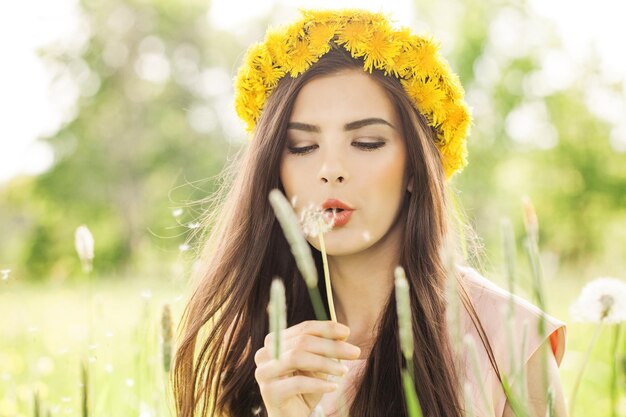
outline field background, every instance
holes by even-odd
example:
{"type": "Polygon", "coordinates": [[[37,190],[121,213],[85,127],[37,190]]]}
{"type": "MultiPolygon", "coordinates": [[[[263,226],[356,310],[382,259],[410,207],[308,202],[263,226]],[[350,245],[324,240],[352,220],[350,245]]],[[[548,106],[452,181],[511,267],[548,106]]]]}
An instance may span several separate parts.
{"type": "MultiPolygon", "coordinates": [[[[43,416],[80,416],[81,360],[88,364],[94,416],[168,416],[171,411],[162,364],[161,315],[164,304],[170,305],[176,324],[189,293],[188,279],[199,240],[191,236],[207,206],[201,202],[219,186],[216,176],[246,139],[232,109],[232,78],[247,45],[262,38],[265,26],[286,21],[297,8],[279,2],[235,27],[228,28],[212,15],[211,5],[199,0],[103,0],[79,2],[82,27],[74,42],[50,44],[38,52],[53,78],[52,94],[68,104],[62,125],[38,141],[55,155],[49,168],[37,175],[18,175],[0,184],[0,270],[10,270],[0,281],[0,417],[34,416],[34,393],[39,395],[43,416]],[[84,274],[74,249],[74,230],[85,223],[96,237],[94,272],[84,274]]],[[[442,51],[459,74],[475,119],[469,143],[469,166],[453,182],[470,223],[482,240],[481,271],[504,287],[499,219],[511,219],[520,249],[523,237],[522,198],[529,195],[538,211],[548,313],[568,323],[567,353],[559,371],[568,397],[595,325],[573,322],[568,311],[584,284],[599,276],[626,278],[626,78],[606,70],[596,49],[590,47],[573,57],[553,21],[538,14],[528,2],[461,0],[434,2],[420,0],[407,4],[411,12],[402,18],[418,31],[431,30],[442,42],[442,51]]],[[[612,360],[609,353],[614,327],[604,327],[586,370],[576,406],[577,416],[610,416],[609,387],[612,360]]],[[[621,335],[619,358],[620,415],[626,415],[626,338],[621,335]]],[[[518,249],[519,278],[517,292],[532,301],[529,272],[523,251],[518,249]]],[[[5,133],[0,140],[15,140],[5,133]]]]}

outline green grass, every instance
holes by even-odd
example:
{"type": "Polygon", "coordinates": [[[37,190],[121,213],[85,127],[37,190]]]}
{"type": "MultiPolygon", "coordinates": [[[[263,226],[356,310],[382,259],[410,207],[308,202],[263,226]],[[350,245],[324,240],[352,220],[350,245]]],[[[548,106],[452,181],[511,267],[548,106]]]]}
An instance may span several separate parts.
{"type": "Polygon", "coordinates": [[[181,315],[184,299],[183,290],[168,283],[154,280],[125,278],[113,280],[102,280],[93,285],[91,304],[88,285],[57,286],[51,285],[28,285],[17,282],[2,282],[0,287],[0,411],[2,417],[33,416],[34,391],[38,390],[44,414],[49,410],[52,416],[76,416],[81,414],[80,362],[84,359],[88,365],[92,416],[170,416],[171,401],[165,394],[165,375],[161,360],[160,321],[162,306],[169,302],[175,319],[181,315]],[[93,329],[90,343],[89,324],[90,305],[93,313],[93,329]]]}
{"type": "MultiPolygon", "coordinates": [[[[182,311],[186,296],[183,285],[167,279],[118,277],[114,279],[101,279],[93,284],[91,304],[88,284],[55,285],[51,284],[30,285],[16,281],[0,282],[0,417],[33,416],[34,391],[39,391],[43,417],[49,410],[51,416],[81,416],[80,362],[84,358],[89,365],[91,416],[140,417],[173,416],[171,398],[165,394],[165,375],[162,367],[160,347],[160,321],[162,305],[170,303],[175,326],[182,311]],[[93,341],[90,346],[88,329],[90,306],[93,314],[93,341]]],[[[561,272],[557,278],[545,280],[548,312],[568,324],[567,350],[560,369],[564,391],[568,397],[594,327],[590,324],[573,323],[568,316],[569,304],[575,299],[582,285],[582,280],[572,281],[570,273],[561,272]]],[[[610,346],[612,341],[612,328],[608,326],[601,333],[586,370],[577,401],[577,416],[609,417],[610,346]]],[[[622,413],[626,402],[623,371],[620,386],[622,413]]]]}

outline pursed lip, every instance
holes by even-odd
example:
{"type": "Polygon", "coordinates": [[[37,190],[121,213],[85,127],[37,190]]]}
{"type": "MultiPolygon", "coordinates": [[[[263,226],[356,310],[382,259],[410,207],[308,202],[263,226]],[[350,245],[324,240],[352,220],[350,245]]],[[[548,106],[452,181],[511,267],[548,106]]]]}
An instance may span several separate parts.
{"type": "Polygon", "coordinates": [[[322,204],[322,208],[325,210],[331,208],[337,208],[345,210],[352,210],[354,209],[341,201],[337,199],[328,199],[322,204]]]}

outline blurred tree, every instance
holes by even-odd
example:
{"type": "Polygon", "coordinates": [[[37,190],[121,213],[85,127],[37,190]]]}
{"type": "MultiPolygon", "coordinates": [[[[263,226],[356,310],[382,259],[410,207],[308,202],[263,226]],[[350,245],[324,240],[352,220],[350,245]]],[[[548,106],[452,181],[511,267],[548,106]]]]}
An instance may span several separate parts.
{"type": "MultiPolygon", "coordinates": [[[[59,263],[67,263],[67,257],[73,257],[73,231],[80,224],[87,223],[96,237],[96,268],[102,270],[131,265],[145,246],[172,248],[178,247],[184,227],[177,228],[170,206],[188,198],[201,198],[210,193],[214,185],[211,181],[199,187],[201,195],[181,196],[192,193],[190,187],[174,188],[184,183],[208,179],[221,170],[229,144],[221,125],[227,121],[221,114],[225,96],[231,87],[231,75],[224,69],[232,66],[233,52],[243,49],[229,34],[212,30],[208,25],[206,2],[140,1],[107,0],[82,2],[90,33],[87,47],[77,55],[51,48],[43,53],[44,59],[58,66],[79,84],[80,94],[75,118],[52,137],[45,139],[55,150],[56,160],[52,169],[33,180],[31,197],[44,202],[47,209],[29,229],[28,243],[24,248],[22,258],[31,276],[47,274],[59,263]],[[173,240],[159,241],[162,235],[177,235],[173,240]],[[157,245],[143,244],[155,235],[157,245]]],[[[193,215],[185,212],[177,221],[184,224],[193,221],[193,215]]],[[[61,275],[77,271],[77,261],[71,269],[62,268],[61,275]]]]}

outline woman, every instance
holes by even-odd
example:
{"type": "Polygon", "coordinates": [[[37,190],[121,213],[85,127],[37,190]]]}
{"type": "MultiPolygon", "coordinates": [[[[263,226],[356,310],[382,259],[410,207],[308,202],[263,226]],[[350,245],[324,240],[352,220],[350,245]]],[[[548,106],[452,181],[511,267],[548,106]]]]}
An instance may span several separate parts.
{"type": "MultiPolygon", "coordinates": [[[[521,298],[513,298],[512,321],[501,320],[510,296],[468,267],[447,271],[442,253],[451,250],[447,180],[465,165],[465,139],[470,121],[460,85],[429,39],[418,37],[405,28],[394,29],[384,15],[355,10],[336,11],[304,11],[301,19],[286,28],[269,31],[263,43],[252,46],[236,80],[236,108],[253,135],[216,217],[206,249],[199,283],[186,309],[174,369],[174,388],[178,415],[246,416],[250,415],[308,417],[319,404],[327,415],[338,415],[343,400],[347,400],[350,416],[406,416],[400,372],[405,365],[399,346],[392,273],[396,265],[404,266],[410,286],[415,351],[413,360],[416,390],[424,416],[462,416],[473,410],[477,416],[511,416],[519,404],[514,396],[505,396],[504,386],[523,393],[515,384],[515,371],[526,370],[529,401],[523,401],[530,415],[545,416],[547,400],[545,382],[549,382],[556,416],[565,416],[558,367],[564,351],[565,327],[521,298]],[[266,197],[273,188],[281,188],[298,213],[313,204],[327,210],[335,225],[325,236],[337,322],[316,320],[306,287],[266,197]],[[283,356],[273,361],[266,309],[271,281],[277,275],[285,282],[288,311],[283,356]],[[448,321],[446,274],[456,275],[460,285],[458,334],[465,335],[466,345],[458,346],[448,321]],[[534,331],[543,315],[546,329],[541,335],[534,331]],[[525,324],[529,330],[526,337],[521,336],[525,324]]],[[[308,237],[318,268],[322,272],[318,240],[308,237]]],[[[320,280],[320,290],[325,296],[326,288],[320,280]]]]}

